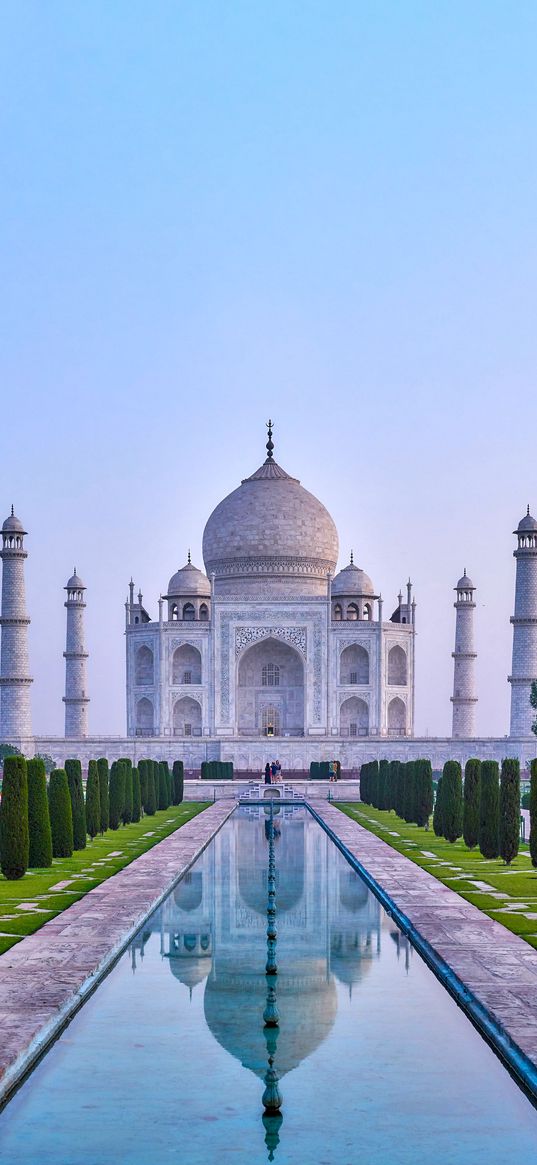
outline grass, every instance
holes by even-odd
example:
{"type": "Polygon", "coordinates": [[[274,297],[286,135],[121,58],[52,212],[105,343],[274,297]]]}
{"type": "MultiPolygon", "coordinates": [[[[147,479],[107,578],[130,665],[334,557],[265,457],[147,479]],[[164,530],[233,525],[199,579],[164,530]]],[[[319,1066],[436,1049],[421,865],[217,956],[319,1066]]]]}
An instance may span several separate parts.
{"type": "Polygon", "coordinates": [[[508,866],[500,859],[486,860],[477,849],[469,850],[461,839],[452,844],[435,836],[434,832],[403,821],[392,811],[380,810],[361,803],[335,803],[339,809],[437,878],[488,915],[537,949],[537,872],[531,864],[528,846],[522,843],[518,857],[508,866]],[[475,882],[484,884],[476,887],[475,882]]]}
{"type": "Polygon", "coordinates": [[[54,859],[50,868],[28,870],[22,879],[10,882],[0,875],[0,954],[56,916],[95,887],[129,864],[207,807],[205,802],[184,803],[174,806],[114,831],[110,830],[88,842],[85,850],[77,851],[69,858],[54,859]]]}

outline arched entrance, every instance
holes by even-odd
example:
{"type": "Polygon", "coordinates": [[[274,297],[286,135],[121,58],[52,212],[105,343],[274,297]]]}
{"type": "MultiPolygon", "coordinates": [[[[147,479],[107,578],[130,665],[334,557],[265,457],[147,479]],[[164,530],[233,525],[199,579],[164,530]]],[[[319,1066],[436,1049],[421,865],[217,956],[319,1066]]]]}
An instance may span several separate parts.
{"type": "Polygon", "coordinates": [[[271,723],[274,735],[302,736],[304,732],[304,665],[300,654],[287,644],[270,637],[253,645],[245,651],[239,662],[237,681],[237,724],[239,733],[246,735],[264,735],[271,723]]]}

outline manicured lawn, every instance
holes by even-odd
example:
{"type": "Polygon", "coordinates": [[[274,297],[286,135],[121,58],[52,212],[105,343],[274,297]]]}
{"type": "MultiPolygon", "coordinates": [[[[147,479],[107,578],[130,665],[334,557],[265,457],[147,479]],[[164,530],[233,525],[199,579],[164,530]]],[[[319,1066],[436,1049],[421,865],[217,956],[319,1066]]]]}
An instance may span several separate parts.
{"type": "Polygon", "coordinates": [[[46,922],[85,895],[88,891],[120,870],[207,807],[208,803],[198,802],[183,803],[178,806],[172,806],[140,821],[106,833],[89,842],[85,850],[75,852],[71,858],[54,859],[52,867],[28,871],[22,879],[10,882],[0,875],[0,955],[23,937],[36,931],[46,922]]]}
{"type": "Polygon", "coordinates": [[[527,845],[522,845],[518,856],[509,867],[500,859],[484,859],[478,850],[469,850],[461,839],[453,844],[435,836],[434,832],[403,821],[392,811],[383,811],[361,803],[336,803],[338,808],[400,852],[425,869],[491,917],[526,940],[532,946],[537,947],[537,871],[532,867],[527,845]]]}

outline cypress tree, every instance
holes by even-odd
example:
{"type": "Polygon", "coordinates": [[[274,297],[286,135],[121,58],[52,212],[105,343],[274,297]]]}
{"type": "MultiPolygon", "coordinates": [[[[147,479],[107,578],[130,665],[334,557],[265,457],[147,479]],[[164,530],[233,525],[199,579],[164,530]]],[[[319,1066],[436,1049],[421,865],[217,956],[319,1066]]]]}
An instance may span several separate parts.
{"type": "Polygon", "coordinates": [[[168,785],[166,772],[164,762],[158,762],[158,806],[159,810],[164,810],[168,808],[168,785]]]}
{"type": "Polygon", "coordinates": [[[500,783],[499,816],[499,845],[500,855],[506,864],[510,864],[517,855],[519,850],[520,820],[520,781],[519,762],[517,758],[505,758],[502,763],[500,783]]]}
{"type": "Polygon", "coordinates": [[[73,829],[71,800],[67,776],[64,769],[59,768],[52,771],[50,775],[48,793],[52,840],[52,851],[55,858],[71,857],[73,853],[73,829]]]}
{"type": "Polygon", "coordinates": [[[426,759],[420,759],[415,762],[415,820],[417,825],[424,828],[428,823],[430,815],[433,809],[433,794],[432,767],[430,761],[426,759]]]}
{"type": "Polygon", "coordinates": [[[46,772],[44,760],[38,756],[27,761],[28,799],[29,857],[29,868],[45,868],[52,866],[52,839],[47,791],[46,772]]]}
{"type": "Polygon", "coordinates": [[[415,821],[415,762],[409,761],[404,764],[405,772],[404,799],[404,809],[403,818],[407,823],[411,823],[415,821]]]}
{"type": "Polygon", "coordinates": [[[109,824],[111,829],[118,830],[122,818],[125,793],[125,770],[122,761],[114,761],[111,765],[109,791],[109,824]]]}
{"type": "Polygon", "coordinates": [[[121,816],[122,821],[124,825],[128,824],[132,821],[133,805],[133,790],[132,763],[129,759],[123,758],[118,762],[122,764],[124,772],[124,793],[123,806],[121,816]]]}
{"type": "Polygon", "coordinates": [[[100,830],[101,826],[100,797],[100,784],[98,767],[96,760],[89,760],[88,773],[86,785],[86,825],[89,836],[93,839],[100,830]]]}
{"type": "Polygon", "coordinates": [[[471,849],[477,845],[479,837],[479,807],[481,763],[479,759],[472,758],[467,761],[465,766],[464,787],[463,834],[465,844],[471,849]]]}
{"type": "Polygon", "coordinates": [[[142,759],[138,764],[138,768],[140,785],[141,811],[142,815],[146,812],[147,796],[147,761],[142,759]]]}
{"type": "Polygon", "coordinates": [[[154,815],[157,808],[157,791],[155,781],[155,762],[151,760],[147,760],[147,792],[146,815],[154,815]]]}
{"type": "Polygon", "coordinates": [[[71,800],[73,827],[73,842],[75,851],[86,848],[87,838],[81,762],[76,759],[66,759],[65,766],[71,800]]]}
{"type": "Polygon", "coordinates": [[[368,767],[368,763],[363,763],[360,768],[359,781],[359,790],[360,800],[364,803],[368,803],[367,777],[368,767]]]}
{"type": "Polygon", "coordinates": [[[499,854],[499,767],[497,761],[483,761],[481,765],[479,819],[479,845],[480,851],[485,858],[497,858],[499,854]]]}
{"type": "Polygon", "coordinates": [[[369,783],[369,792],[370,804],[374,807],[378,807],[379,781],[379,768],[378,761],[376,760],[370,762],[369,783]]]}
{"type": "Polygon", "coordinates": [[[530,777],[530,801],[529,805],[530,819],[530,832],[529,845],[531,860],[534,867],[537,867],[537,759],[531,760],[530,777]]]}
{"type": "Polygon", "coordinates": [[[442,776],[440,776],[437,783],[436,790],[436,795],[434,804],[433,819],[433,829],[436,836],[441,838],[443,835],[443,825],[442,802],[442,776]]]}
{"type": "Polygon", "coordinates": [[[163,764],[167,785],[167,790],[168,808],[173,802],[173,784],[172,777],[170,771],[168,762],[164,760],[163,764]]]}
{"type": "Polygon", "coordinates": [[[405,766],[404,762],[395,762],[397,766],[396,778],[397,778],[395,794],[395,810],[398,817],[404,819],[405,793],[405,787],[406,781],[405,766]]]}
{"type": "Polygon", "coordinates": [[[107,831],[109,827],[109,771],[108,760],[105,758],[98,758],[97,765],[99,777],[100,824],[100,832],[103,833],[107,831]]]}
{"type": "Polygon", "coordinates": [[[173,804],[178,805],[183,802],[184,790],[184,768],[183,761],[179,760],[176,760],[173,765],[173,804]]]}
{"type": "Polygon", "coordinates": [[[24,876],[28,867],[29,855],[28,804],[28,788],[27,765],[25,758],[19,755],[5,756],[0,815],[0,838],[1,870],[7,880],[16,880],[24,876]]]}
{"type": "Polygon", "coordinates": [[[398,774],[398,761],[390,761],[387,782],[387,788],[386,807],[390,810],[396,810],[396,801],[398,774]]]}
{"type": "Polygon", "coordinates": [[[443,836],[451,843],[455,842],[462,834],[463,812],[462,777],[461,767],[458,761],[447,761],[443,769],[442,803],[443,836]]]}
{"type": "Polygon", "coordinates": [[[132,822],[139,822],[141,817],[141,791],[139,771],[138,767],[132,767],[132,822]]]}
{"type": "Polygon", "coordinates": [[[384,809],[389,809],[389,762],[384,759],[379,761],[379,808],[384,809]]]}

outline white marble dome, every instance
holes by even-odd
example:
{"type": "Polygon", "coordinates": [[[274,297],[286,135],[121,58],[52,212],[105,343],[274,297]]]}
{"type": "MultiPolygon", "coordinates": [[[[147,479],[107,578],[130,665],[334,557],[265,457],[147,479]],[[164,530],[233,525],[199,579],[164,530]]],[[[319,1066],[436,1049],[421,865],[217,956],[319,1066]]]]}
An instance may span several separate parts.
{"type": "Polygon", "coordinates": [[[203,537],[203,554],[207,575],[215,574],[216,589],[220,594],[258,591],[264,595],[326,595],[328,571],[334,572],[338,555],[338,536],[334,522],[323,504],[269,457],[263,465],[217,506],[207,522],[203,537]]]}
{"type": "Polygon", "coordinates": [[[168,595],[172,597],[179,596],[210,597],[211,593],[211,586],[209,580],[205,574],[191,563],[189,559],[186,565],[175,573],[170,580],[168,586],[168,595]]]}
{"type": "Polygon", "coordinates": [[[373,583],[369,576],[352,561],[336,575],[332,584],[332,596],[366,596],[375,597],[375,592],[373,583]]]}

